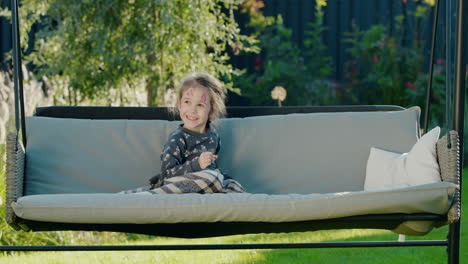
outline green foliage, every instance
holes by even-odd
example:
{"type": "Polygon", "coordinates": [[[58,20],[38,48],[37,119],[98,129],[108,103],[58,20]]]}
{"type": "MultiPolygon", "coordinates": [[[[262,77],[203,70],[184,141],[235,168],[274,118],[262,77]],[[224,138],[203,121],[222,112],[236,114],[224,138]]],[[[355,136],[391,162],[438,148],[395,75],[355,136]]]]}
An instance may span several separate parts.
{"type": "MultiPolygon", "coordinates": [[[[403,106],[424,105],[423,94],[426,89],[428,77],[423,66],[427,60],[423,51],[424,44],[421,32],[422,25],[427,22],[430,6],[434,4],[430,1],[417,2],[416,11],[406,12],[395,17],[395,31],[392,36],[384,25],[375,25],[365,31],[361,31],[354,24],[351,32],[345,33],[344,42],[350,45],[348,51],[350,59],[345,66],[344,83],[341,95],[341,102],[368,104],[394,104],[403,106]],[[405,22],[414,24],[414,32],[409,46],[403,38],[406,34],[405,22]]],[[[441,85],[435,84],[434,96],[442,96],[441,85]]],[[[434,115],[440,114],[439,105],[434,108],[434,115]]]]}
{"type": "MultiPolygon", "coordinates": [[[[432,93],[430,109],[429,127],[440,126],[446,126],[446,66],[444,60],[439,58],[435,62],[432,81],[432,93]]],[[[427,89],[429,81],[430,74],[420,74],[415,83],[415,88],[408,91],[411,95],[413,99],[414,105],[426,106],[425,105],[427,93],[427,89]]],[[[468,71],[465,77],[465,88],[468,88],[468,71]]],[[[468,124],[468,116],[465,114],[465,128],[468,124]]],[[[468,158],[468,149],[464,148],[465,153],[464,158],[468,158]]],[[[465,98],[465,109],[467,105],[467,101],[465,98]]],[[[466,137],[466,135],[467,129],[464,130],[466,137]]],[[[452,91],[452,96],[454,96],[454,91],[452,91]]],[[[453,103],[452,105],[451,111],[453,111],[453,103]]],[[[451,89],[454,89],[453,85],[451,89]]]]}
{"type": "MultiPolygon", "coordinates": [[[[442,59],[438,59],[434,67],[434,72],[432,80],[432,94],[430,110],[429,127],[440,126],[444,126],[446,117],[446,86],[445,82],[446,78],[446,72],[444,63],[442,59]]],[[[426,102],[427,90],[428,85],[429,81],[429,74],[420,74],[415,82],[415,87],[418,89],[412,89],[407,92],[412,96],[414,104],[424,107],[426,102]]]]}
{"type": "Polygon", "coordinates": [[[304,40],[306,63],[307,72],[306,74],[308,77],[306,85],[306,95],[307,100],[306,104],[315,105],[328,105],[337,103],[336,92],[336,88],[334,84],[327,80],[332,75],[334,68],[332,63],[332,59],[328,54],[328,48],[323,42],[322,37],[326,29],[323,25],[323,15],[322,6],[326,5],[326,0],[316,0],[316,21],[308,24],[309,29],[306,32],[306,39],[304,40]]]}
{"type": "MultiPolygon", "coordinates": [[[[396,32],[392,36],[384,25],[375,25],[365,31],[361,31],[354,24],[352,32],[346,33],[344,41],[350,45],[348,51],[350,58],[345,67],[345,80],[341,95],[341,102],[367,104],[393,104],[408,107],[416,105],[424,108],[429,80],[429,75],[426,71],[425,63],[429,60],[423,52],[423,43],[420,30],[421,24],[428,16],[430,2],[425,5],[419,5],[413,13],[396,16],[396,32]],[[415,30],[411,40],[411,45],[404,45],[402,37],[404,32],[403,22],[410,19],[414,22],[415,30]]],[[[442,59],[436,58],[434,69],[431,104],[430,109],[429,127],[444,126],[445,118],[446,89],[445,84],[446,74],[446,65],[442,59]]]]}
{"type": "Polygon", "coordinates": [[[229,57],[226,53],[229,47],[235,54],[241,51],[251,52],[256,50],[254,38],[240,34],[233,12],[241,1],[237,0],[203,0],[195,1],[173,0],[157,1],[125,0],[69,1],[56,1],[52,0],[40,1],[25,0],[21,2],[21,34],[23,38],[22,45],[27,47],[26,34],[35,23],[40,24],[40,29],[36,36],[34,49],[28,60],[34,63],[41,70],[41,74],[46,75],[51,79],[66,80],[73,89],[71,104],[78,104],[80,99],[91,98],[106,98],[111,88],[134,87],[143,81],[148,95],[147,101],[149,105],[161,104],[166,91],[177,85],[179,80],[188,73],[196,71],[206,71],[221,77],[239,73],[228,64],[229,57]]]}
{"type": "Polygon", "coordinates": [[[255,63],[255,71],[251,73],[236,79],[236,84],[241,87],[244,95],[250,98],[255,105],[269,105],[276,104],[270,94],[272,89],[276,86],[283,86],[288,92],[284,105],[327,104],[333,97],[333,86],[325,80],[332,73],[331,58],[326,55],[327,47],[323,44],[321,36],[324,30],[321,11],[322,1],[316,6],[317,20],[309,24],[304,45],[308,51],[302,52],[296,44],[291,40],[292,32],[289,28],[285,27],[281,16],[273,17],[265,17],[260,11],[251,12],[249,26],[254,29],[254,34],[260,41],[261,55],[257,56],[255,63]]]}
{"type": "Polygon", "coordinates": [[[358,96],[350,100],[357,100],[361,103],[372,104],[395,104],[404,106],[408,106],[414,102],[410,96],[416,80],[421,73],[424,59],[419,47],[415,48],[411,48],[405,47],[398,43],[396,39],[388,34],[386,27],[382,25],[375,25],[365,32],[360,31],[353,25],[353,32],[345,34],[347,37],[344,41],[350,44],[348,51],[351,58],[346,66],[345,81],[346,81],[345,88],[347,92],[344,96],[352,93],[358,96]]]}
{"type": "Polygon", "coordinates": [[[240,77],[237,83],[242,89],[244,95],[250,98],[255,105],[266,105],[274,103],[270,96],[270,92],[276,85],[284,86],[288,92],[287,103],[293,99],[303,96],[304,78],[306,69],[298,48],[291,40],[292,31],[284,26],[280,15],[274,21],[267,19],[264,21],[269,23],[265,24],[263,28],[258,28],[259,39],[264,56],[264,60],[260,57],[257,58],[256,73],[240,77]]]}

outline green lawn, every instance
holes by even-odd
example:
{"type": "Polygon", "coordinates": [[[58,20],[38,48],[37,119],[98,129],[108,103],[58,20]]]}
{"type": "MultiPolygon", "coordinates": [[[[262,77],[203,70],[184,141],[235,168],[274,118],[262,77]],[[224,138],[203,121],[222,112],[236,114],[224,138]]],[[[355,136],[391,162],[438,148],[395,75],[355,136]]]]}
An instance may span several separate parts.
{"type": "MultiPolygon", "coordinates": [[[[252,250],[186,251],[132,252],[67,252],[45,253],[14,253],[13,255],[0,257],[0,263],[116,263],[243,263],[409,263],[443,263],[446,259],[445,248],[438,247],[422,248],[376,248],[336,249],[252,250]]],[[[128,244],[167,244],[182,243],[186,244],[215,243],[254,243],[267,242],[271,243],[284,242],[301,242],[357,240],[361,241],[378,240],[397,240],[397,235],[392,233],[374,230],[337,230],[335,231],[328,231],[282,234],[268,235],[250,235],[190,240],[159,238],[134,242],[128,244]]],[[[444,239],[446,231],[446,227],[433,232],[424,238],[431,239],[444,239]]],[[[467,253],[462,244],[462,259],[468,259],[467,253]]],[[[409,237],[409,239],[422,239],[419,237],[409,237]]]]}
{"type": "MultiPolygon", "coordinates": [[[[446,262],[447,255],[444,247],[409,247],[405,248],[361,248],[339,249],[295,249],[273,250],[214,250],[184,251],[102,252],[55,252],[33,253],[17,253],[5,254],[0,257],[0,263],[56,263],[79,264],[86,263],[211,263],[323,263],[435,263],[442,263],[446,262]]],[[[266,234],[234,236],[204,239],[149,238],[124,242],[122,244],[190,244],[251,243],[315,242],[322,241],[345,241],[349,240],[364,241],[387,240],[394,241],[398,239],[398,235],[388,231],[374,230],[333,230],[326,231],[264,235],[266,234]]],[[[426,239],[445,239],[448,227],[438,228],[424,237],[407,237],[407,240],[426,239]]],[[[461,264],[468,259],[467,235],[463,232],[467,226],[467,222],[462,222],[461,264]]],[[[98,236],[99,242],[93,242],[92,234],[88,238],[82,239],[79,243],[97,244],[101,242],[114,244],[116,240],[111,237],[107,239],[98,236]]],[[[468,187],[468,182],[463,186],[468,187]]],[[[465,197],[463,205],[467,199],[465,197]]]]}

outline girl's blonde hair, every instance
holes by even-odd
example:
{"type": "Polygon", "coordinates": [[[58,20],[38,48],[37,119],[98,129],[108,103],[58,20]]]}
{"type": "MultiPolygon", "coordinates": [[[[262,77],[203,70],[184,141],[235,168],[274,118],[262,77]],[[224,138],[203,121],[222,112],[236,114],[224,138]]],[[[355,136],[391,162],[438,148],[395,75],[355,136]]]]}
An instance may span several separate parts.
{"type": "Polygon", "coordinates": [[[220,118],[225,117],[226,113],[225,101],[226,99],[226,90],[224,86],[218,79],[211,75],[207,73],[196,73],[190,75],[184,79],[177,93],[177,100],[176,105],[179,105],[183,94],[188,88],[200,86],[207,88],[209,93],[211,108],[209,116],[209,121],[214,121],[220,118]]]}

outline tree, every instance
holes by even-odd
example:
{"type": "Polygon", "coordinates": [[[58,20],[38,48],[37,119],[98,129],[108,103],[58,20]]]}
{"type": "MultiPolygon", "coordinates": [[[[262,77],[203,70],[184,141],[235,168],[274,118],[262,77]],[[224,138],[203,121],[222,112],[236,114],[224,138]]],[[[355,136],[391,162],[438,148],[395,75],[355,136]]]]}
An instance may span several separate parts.
{"type": "MultiPolygon", "coordinates": [[[[162,105],[165,93],[177,85],[184,75],[197,71],[205,71],[229,80],[233,74],[240,73],[228,63],[228,48],[236,54],[241,51],[256,51],[256,40],[252,37],[241,34],[233,13],[242,0],[199,0],[195,1],[173,0],[146,1],[142,0],[99,0],[69,1],[47,0],[42,1],[24,0],[20,9],[22,37],[26,37],[33,24],[39,24],[40,29],[35,36],[34,47],[27,60],[33,63],[41,73],[55,79],[65,80],[72,89],[69,93],[71,104],[78,104],[81,99],[87,98],[106,97],[111,89],[131,89],[143,83],[147,94],[147,105],[162,105]]],[[[27,40],[23,39],[22,44],[25,49],[27,40]]],[[[126,95],[121,91],[121,97],[126,95]]]]}

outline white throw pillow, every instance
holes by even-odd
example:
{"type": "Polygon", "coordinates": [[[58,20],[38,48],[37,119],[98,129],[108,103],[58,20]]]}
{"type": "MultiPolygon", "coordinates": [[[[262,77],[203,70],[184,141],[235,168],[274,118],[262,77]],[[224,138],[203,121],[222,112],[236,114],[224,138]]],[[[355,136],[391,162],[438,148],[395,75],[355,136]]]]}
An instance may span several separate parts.
{"type": "Polygon", "coordinates": [[[441,180],[439,167],[436,156],[436,143],[439,137],[440,131],[440,127],[435,127],[418,140],[409,153],[396,153],[372,147],[367,164],[364,190],[377,189],[398,188],[440,182],[441,180]]]}

